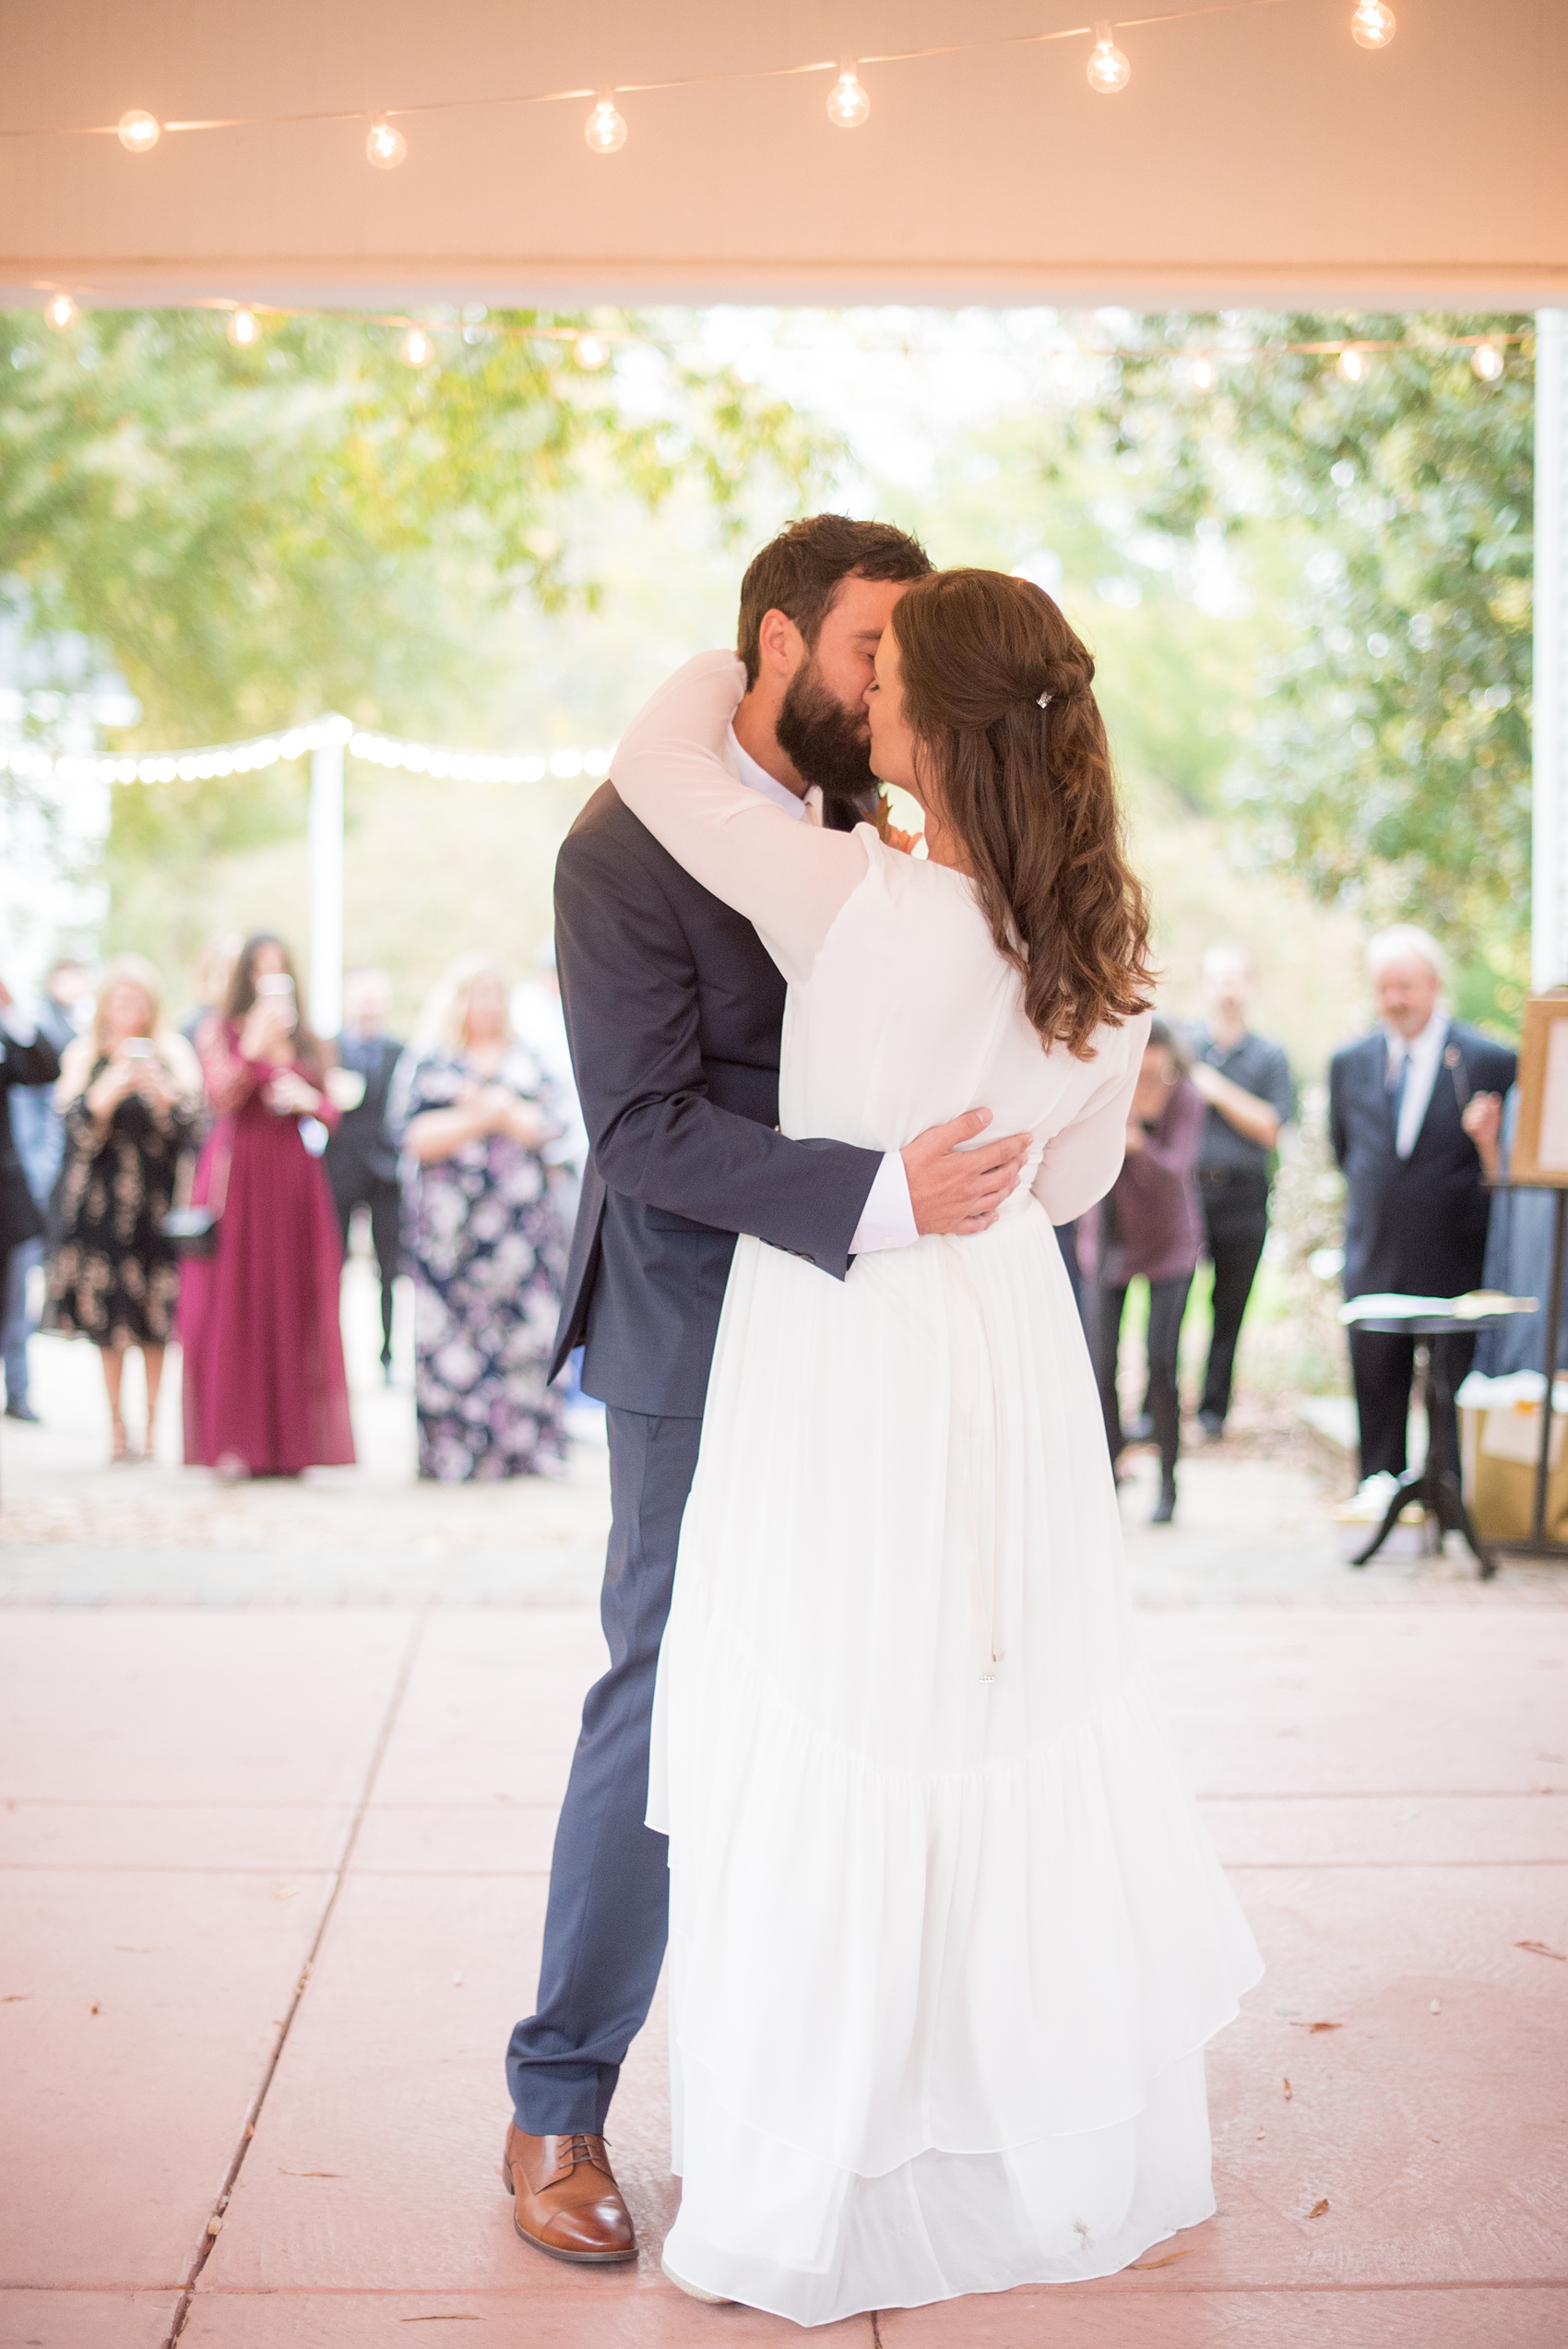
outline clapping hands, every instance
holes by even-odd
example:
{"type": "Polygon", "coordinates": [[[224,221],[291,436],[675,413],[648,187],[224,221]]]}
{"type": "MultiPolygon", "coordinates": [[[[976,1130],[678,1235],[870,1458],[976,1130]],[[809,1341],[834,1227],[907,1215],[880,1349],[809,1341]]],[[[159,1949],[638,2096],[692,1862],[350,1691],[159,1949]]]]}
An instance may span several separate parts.
{"type": "Polygon", "coordinates": [[[321,1106],[321,1094],[292,1067],[280,1068],[267,1083],[265,1093],[266,1106],[276,1115],[314,1116],[321,1106]]]}
{"type": "Polygon", "coordinates": [[[547,1138],[548,1127],[540,1110],[498,1081],[481,1085],[467,1082],[459,1089],[456,1104],[471,1112],[476,1134],[501,1134],[529,1148],[537,1148],[547,1138]]]}

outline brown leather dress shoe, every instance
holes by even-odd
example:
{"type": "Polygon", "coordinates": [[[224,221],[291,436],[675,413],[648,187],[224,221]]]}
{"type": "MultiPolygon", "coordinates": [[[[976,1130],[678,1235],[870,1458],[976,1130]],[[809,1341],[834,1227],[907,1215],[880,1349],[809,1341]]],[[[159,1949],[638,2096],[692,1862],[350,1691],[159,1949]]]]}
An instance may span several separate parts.
{"type": "Polygon", "coordinates": [[[602,2136],[583,2134],[528,2135],[513,2126],[508,2128],[501,2176],[515,2201],[514,2221],[517,2233],[533,2247],[557,2259],[582,2263],[617,2262],[636,2258],[636,2245],[631,2219],[610,2166],[602,2136]]]}

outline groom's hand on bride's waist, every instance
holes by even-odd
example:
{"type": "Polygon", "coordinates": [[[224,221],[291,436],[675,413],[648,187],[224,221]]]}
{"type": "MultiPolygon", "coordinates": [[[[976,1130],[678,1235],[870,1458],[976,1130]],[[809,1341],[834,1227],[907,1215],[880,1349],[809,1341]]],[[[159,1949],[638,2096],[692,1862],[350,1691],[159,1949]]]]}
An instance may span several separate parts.
{"type": "Polygon", "coordinates": [[[970,1234],[984,1230],[994,1222],[1002,1205],[1015,1188],[1032,1139],[1028,1132],[975,1142],[991,1122],[991,1111],[979,1108],[922,1133],[901,1151],[918,1234],[924,1235],[970,1234]]]}

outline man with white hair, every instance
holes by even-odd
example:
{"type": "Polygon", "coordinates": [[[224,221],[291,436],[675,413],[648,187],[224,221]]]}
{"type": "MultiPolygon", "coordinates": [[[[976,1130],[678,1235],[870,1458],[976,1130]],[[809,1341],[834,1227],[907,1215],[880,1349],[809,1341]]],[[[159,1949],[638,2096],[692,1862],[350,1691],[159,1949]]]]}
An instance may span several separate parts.
{"type": "MultiPolygon", "coordinates": [[[[1490,1207],[1479,1158],[1464,1123],[1467,1107],[1480,1096],[1503,1094],[1515,1079],[1515,1053],[1450,1017],[1443,995],[1446,963],[1437,941],[1412,924],[1380,932],[1369,944],[1366,961],[1380,1020],[1372,1033],[1336,1053],[1330,1065],[1330,1135],[1348,1187],[1344,1281],[1347,1297],[1385,1293],[1448,1297],[1476,1288],[1482,1277],[1490,1207]]],[[[1416,1341],[1408,1336],[1355,1330],[1349,1341],[1360,1426],[1361,1497],[1369,1514],[1378,1509],[1407,1466],[1406,1438],[1416,1341]]],[[[1474,1340],[1450,1337],[1433,1341],[1444,1349],[1445,1387],[1451,1396],[1469,1366],[1474,1340]]],[[[1458,1473],[1457,1435],[1451,1404],[1430,1432],[1434,1453],[1458,1473]]]]}

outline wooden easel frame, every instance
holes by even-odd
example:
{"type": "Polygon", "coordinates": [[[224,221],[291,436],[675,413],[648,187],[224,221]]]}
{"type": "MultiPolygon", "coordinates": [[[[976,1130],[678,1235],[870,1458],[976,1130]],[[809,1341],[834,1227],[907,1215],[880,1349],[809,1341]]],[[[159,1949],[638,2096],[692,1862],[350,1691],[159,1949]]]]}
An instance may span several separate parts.
{"type": "Polygon", "coordinates": [[[1568,1097],[1551,1102],[1551,1120],[1546,1118],[1549,1077],[1554,1078],[1555,1086],[1568,1088],[1568,987],[1529,998],[1526,1007],[1518,1076],[1519,1105],[1509,1164],[1509,1180],[1515,1187],[1568,1190],[1568,1149],[1553,1150],[1550,1163],[1541,1163],[1542,1125],[1549,1122],[1562,1135],[1568,1130],[1568,1097]]]}

